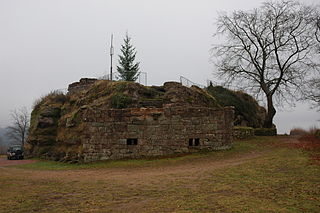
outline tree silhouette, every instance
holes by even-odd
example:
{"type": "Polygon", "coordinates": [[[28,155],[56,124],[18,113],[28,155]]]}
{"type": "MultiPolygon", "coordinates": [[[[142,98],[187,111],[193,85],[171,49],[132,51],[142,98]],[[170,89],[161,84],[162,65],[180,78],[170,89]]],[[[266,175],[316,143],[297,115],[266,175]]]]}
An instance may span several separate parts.
{"type": "Polygon", "coordinates": [[[224,14],[219,16],[216,36],[221,35],[225,36],[226,40],[221,45],[214,45],[213,51],[217,57],[218,76],[225,77],[227,83],[235,85],[244,90],[249,90],[255,94],[264,94],[267,104],[267,115],[265,120],[264,127],[271,128],[273,124],[273,119],[276,113],[274,105],[275,98],[278,103],[295,100],[298,94],[302,94],[301,90],[306,81],[319,66],[319,62],[316,61],[314,55],[315,54],[316,40],[314,34],[314,16],[316,12],[315,8],[303,5],[296,1],[285,1],[275,2],[269,1],[264,3],[260,8],[249,11],[236,11],[229,15],[224,14]]]}
{"type": "Polygon", "coordinates": [[[119,72],[121,80],[128,81],[134,81],[138,78],[139,66],[139,62],[135,63],[136,52],[134,47],[130,44],[131,40],[127,32],[125,39],[124,37],[124,45],[121,46],[121,51],[122,55],[119,55],[119,66],[117,66],[117,71],[119,72]]]}
{"type": "Polygon", "coordinates": [[[29,114],[27,109],[25,108],[27,107],[24,107],[17,110],[15,110],[11,113],[12,125],[7,127],[7,136],[12,139],[14,139],[12,140],[19,143],[23,146],[26,140],[27,135],[29,126],[29,114]]]}

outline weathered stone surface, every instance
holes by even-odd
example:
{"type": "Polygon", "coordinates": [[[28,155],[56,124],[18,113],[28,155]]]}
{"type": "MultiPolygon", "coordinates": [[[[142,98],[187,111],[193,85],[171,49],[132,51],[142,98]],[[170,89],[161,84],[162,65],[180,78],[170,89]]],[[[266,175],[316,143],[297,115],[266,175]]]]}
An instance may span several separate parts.
{"type": "Polygon", "coordinates": [[[114,109],[106,110],[103,113],[89,109],[83,113],[82,119],[87,127],[83,130],[90,132],[90,138],[82,138],[84,162],[99,160],[127,158],[136,158],[150,156],[170,155],[171,154],[196,152],[200,150],[218,150],[231,148],[233,136],[233,109],[229,107],[221,109],[216,108],[196,107],[172,107],[168,108],[133,108],[117,110],[114,109]],[[125,121],[119,121],[118,116],[122,118],[124,114],[129,119],[125,121]],[[130,144],[127,140],[136,139],[137,144],[130,144]],[[86,118],[86,114],[95,118],[94,120],[86,118]],[[197,139],[199,141],[196,146],[194,141],[197,139]],[[153,119],[155,114],[158,119],[153,119]],[[161,118],[162,122],[157,121],[161,118]],[[103,144],[103,148],[99,145],[103,144]],[[103,118],[108,116],[108,119],[103,118]]]}
{"type": "Polygon", "coordinates": [[[54,98],[47,96],[33,112],[31,130],[28,141],[28,152],[33,156],[57,160],[77,162],[87,162],[99,160],[130,158],[136,158],[194,152],[201,150],[216,150],[230,148],[232,144],[233,124],[233,109],[220,107],[216,100],[205,91],[197,87],[187,88],[178,83],[170,82],[160,87],[147,87],[131,82],[118,82],[90,79],[82,79],[78,82],[70,85],[68,94],[63,102],[56,102],[54,98]],[[114,102],[120,103],[121,107],[115,107],[114,102]],[[37,124],[44,125],[41,129],[37,124]]]}
{"type": "Polygon", "coordinates": [[[68,88],[68,93],[72,93],[79,92],[83,91],[89,88],[93,83],[97,81],[97,79],[91,78],[81,78],[79,82],[75,82],[69,85],[68,88]]]}
{"type": "Polygon", "coordinates": [[[254,128],[249,127],[245,127],[238,126],[234,127],[234,135],[233,133],[234,139],[242,139],[249,138],[254,136],[254,128]]]}
{"type": "Polygon", "coordinates": [[[40,117],[38,121],[38,125],[36,125],[40,128],[45,128],[50,127],[54,125],[54,121],[53,118],[49,117],[40,117]]]}

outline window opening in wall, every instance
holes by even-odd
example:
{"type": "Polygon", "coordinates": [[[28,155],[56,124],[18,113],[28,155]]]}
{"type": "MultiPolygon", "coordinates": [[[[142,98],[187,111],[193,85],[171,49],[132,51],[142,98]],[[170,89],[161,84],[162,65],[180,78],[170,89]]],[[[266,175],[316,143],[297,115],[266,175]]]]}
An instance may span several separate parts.
{"type": "Polygon", "coordinates": [[[138,139],[136,138],[128,138],[127,141],[127,145],[137,145],[138,143],[138,139]]]}
{"type": "Polygon", "coordinates": [[[193,146],[193,139],[189,139],[189,146],[193,146]]]}
{"type": "Polygon", "coordinates": [[[200,140],[201,139],[197,138],[195,140],[194,146],[199,146],[200,142],[200,140]]]}
{"type": "Polygon", "coordinates": [[[190,138],[189,141],[189,146],[199,146],[200,144],[200,139],[198,138],[190,138]]]}

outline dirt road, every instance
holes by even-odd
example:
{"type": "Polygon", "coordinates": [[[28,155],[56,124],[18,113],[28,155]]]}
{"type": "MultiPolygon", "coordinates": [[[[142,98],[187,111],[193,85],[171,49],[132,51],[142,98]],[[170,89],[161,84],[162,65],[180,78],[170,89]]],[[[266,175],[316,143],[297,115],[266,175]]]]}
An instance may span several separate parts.
{"type": "Polygon", "coordinates": [[[8,159],[4,156],[0,156],[0,167],[9,166],[16,165],[27,164],[36,162],[36,160],[6,160],[8,159]]]}

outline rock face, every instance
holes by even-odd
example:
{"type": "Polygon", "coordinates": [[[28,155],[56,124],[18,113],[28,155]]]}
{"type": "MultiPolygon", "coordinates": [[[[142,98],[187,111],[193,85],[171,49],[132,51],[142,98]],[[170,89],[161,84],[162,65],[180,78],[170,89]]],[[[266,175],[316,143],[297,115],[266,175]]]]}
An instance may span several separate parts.
{"type": "Polygon", "coordinates": [[[226,149],[232,147],[233,117],[233,108],[229,107],[223,108],[218,105],[216,99],[198,87],[187,88],[176,82],[168,82],[161,86],[146,87],[132,82],[114,82],[103,80],[85,82],[85,88],[76,83],[70,85],[78,85],[69,87],[69,93],[65,96],[61,94],[51,94],[40,101],[33,110],[27,149],[30,155],[61,161],[86,162],[110,159],[133,158],[168,155],[178,153],[188,153],[203,150],[213,150],[226,149]]]}

